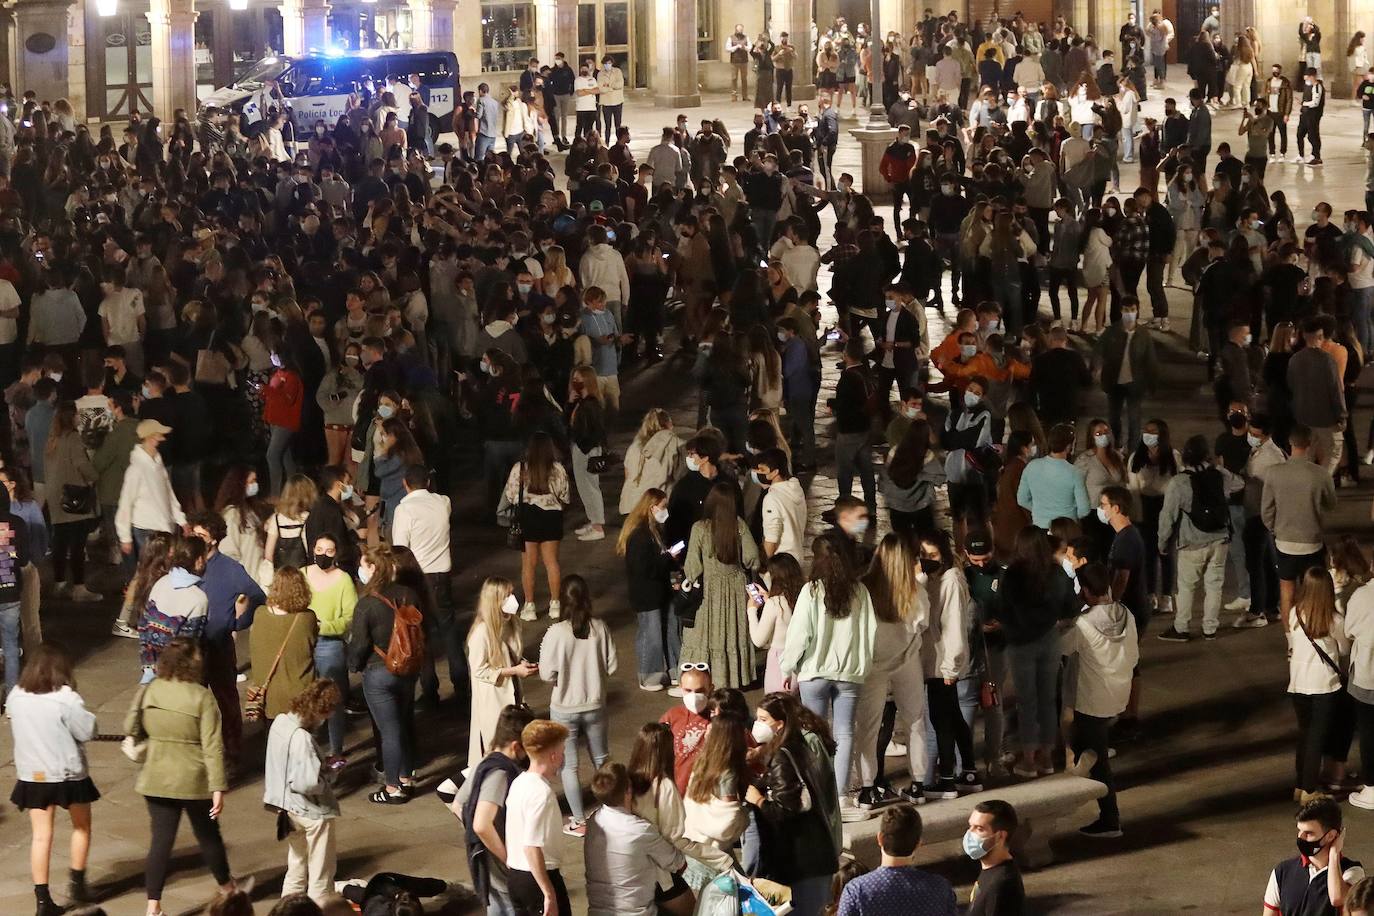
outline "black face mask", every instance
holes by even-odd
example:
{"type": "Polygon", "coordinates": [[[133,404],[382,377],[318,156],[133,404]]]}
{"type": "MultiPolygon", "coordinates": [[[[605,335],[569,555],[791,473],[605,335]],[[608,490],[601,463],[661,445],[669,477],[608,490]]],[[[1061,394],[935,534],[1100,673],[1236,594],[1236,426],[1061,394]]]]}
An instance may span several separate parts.
{"type": "Polygon", "coordinates": [[[1228,414],[1228,420],[1232,428],[1238,428],[1245,427],[1248,422],[1246,415],[1240,412],[1232,412],[1228,414]]]}
{"type": "Polygon", "coordinates": [[[334,567],[336,557],[323,554],[315,554],[314,559],[315,565],[322,570],[328,570],[334,567]]]}
{"type": "Polygon", "coordinates": [[[1320,853],[1324,845],[1321,839],[1315,840],[1305,840],[1301,838],[1296,838],[1296,846],[1300,854],[1309,859],[1320,853]]]}
{"type": "Polygon", "coordinates": [[[941,567],[941,561],[930,558],[922,557],[920,561],[921,570],[929,576],[934,575],[940,571],[941,567]]]}

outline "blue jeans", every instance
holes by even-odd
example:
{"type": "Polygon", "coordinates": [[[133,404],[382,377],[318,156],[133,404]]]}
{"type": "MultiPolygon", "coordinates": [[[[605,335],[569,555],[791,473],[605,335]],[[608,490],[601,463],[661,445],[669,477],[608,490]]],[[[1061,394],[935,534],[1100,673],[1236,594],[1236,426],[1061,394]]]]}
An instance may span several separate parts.
{"type": "MultiPolygon", "coordinates": [[[[966,677],[958,680],[956,686],[960,714],[971,731],[974,726],[974,719],[980,697],[981,685],[981,677],[966,677]]],[[[925,780],[926,785],[934,785],[938,780],[938,751],[933,716],[927,715],[925,736],[928,764],[925,780]]],[[[957,772],[976,770],[976,760],[965,760],[956,745],[956,753],[958,760],[957,772]]],[[[918,736],[913,735],[908,737],[908,742],[917,740],[918,736]]]]}
{"type": "Polygon", "coordinates": [[[476,138],[474,150],[474,159],[479,163],[484,160],[494,147],[496,142],[496,137],[478,134],[476,138]]]}
{"type": "Polygon", "coordinates": [[[605,713],[605,708],[580,712],[563,712],[551,709],[551,719],[569,728],[569,734],[565,741],[565,759],[561,774],[565,794],[570,812],[575,819],[582,820],[585,816],[581,787],[578,775],[578,738],[585,734],[594,765],[599,768],[609,757],[605,713]]]}
{"type": "Polygon", "coordinates": [[[1233,535],[1228,556],[1228,562],[1235,585],[1237,598],[1251,599],[1251,592],[1245,547],[1241,535],[1245,527],[1245,514],[1243,505],[1228,505],[1233,535]]]}
{"type": "Polygon", "coordinates": [[[21,624],[20,601],[0,603],[0,642],[3,642],[3,654],[5,669],[4,675],[5,695],[16,686],[19,676],[21,661],[20,652],[21,624]]]}
{"type": "Polygon", "coordinates": [[[414,739],[413,714],[415,677],[398,677],[390,673],[380,663],[366,669],[363,678],[363,691],[379,742],[382,768],[387,786],[398,786],[402,776],[409,777],[414,770],[414,739]]]}
{"type": "Polygon", "coordinates": [[[1022,753],[1027,754],[1038,749],[1052,749],[1056,742],[1058,730],[1057,701],[1057,689],[1060,664],[1059,639],[1055,629],[1051,628],[1046,634],[1029,643],[1007,646],[1007,653],[1018,698],[1018,730],[1022,753]]]}
{"type": "Polygon", "coordinates": [[[296,432],[283,427],[270,425],[270,436],[266,454],[272,496],[280,493],[287,477],[296,473],[296,463],[290,447],[296,432]]]}
{"type": "Polygon", "coordinates": [[[327,725],[330,753],[335,756],[343,755],[347,721],[347,702],[349,694],[349,682],[346,658],[346,644],[342,637],[320,637],[314,647],[314,660],[318,676],[332,680],[339,689],[340,700],[327,721],[327,725]]]}
{"type": "Polygon", "coordinates": [[[838,794],[842,799],[847,791],[851,766],[856,712],[860,691],[860,684],[822,678],[800,681],[800,694],[803,705],[813,713],[830,722],[837,747],[834,757],[834,769],[838,794]]]}
{"type": "Polygon", "coordinates": [[[514,905],[510,898],[509,893],[492,888],[488,889],[487,916],[516,916],[514,905]]]}
{"type": "MultiPolygon", "coordinates": [[[[1374,344],[1374,325],[1371,321],[1371,311],[1374,307],[1374,286],[1358,289],[1352,289],[1351,304],[1352,317],[1358,338],[1365,353],[1369,353],[1374,344]]],[[[1366,119],[1374,112],[1365,111],[1366,119]]]]}
{"type": "Polygon", "coordinates": [[[636,651],[640,683],[661,683],[665,672],[675,676],[678,667],[681,641],[681,627],[676,615],[670,608],[637,613],[636,651]]]}

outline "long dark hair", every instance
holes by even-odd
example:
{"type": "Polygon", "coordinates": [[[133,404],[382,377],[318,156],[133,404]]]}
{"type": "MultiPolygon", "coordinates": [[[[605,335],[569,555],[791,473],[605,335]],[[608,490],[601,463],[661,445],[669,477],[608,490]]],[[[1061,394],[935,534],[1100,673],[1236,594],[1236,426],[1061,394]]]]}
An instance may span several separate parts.
{"type": "Polygon", "coordinates": [[[823,589],[826,612],[831,618],[844,619],[849,615],[853,598],[859,584],[853,549],[843,534],[833,531],[829,531],[816,538],[813,544],[813,559],[810,582],[813,592],[818,583],[823,589]]]}
{"type": "Polygon", "coordinates": [[[766,695],[759,703],[759,708],[763,709],[772,718],[782,723],[782,728],[776,731],[769,750],[775,750],[786,747],[790,750],[798,750],[803,741],[801,729],[796,720],[794,704],[788,702],[791,698],[790,693],[777,692],[766,695]]]}
{"type": "Polygon", "coordinates": [[[1017,533],[1014,543],[1013,557],[1008,566],[1008,572],[1014,572],[1028,582],[1036,586],[1043,585],[1055,567],[1054,555],[1044,529],[1033,526],[1026,526],[1017,533]]]}
{"type": "Polygon", "coordinates": [[[586,639],[590,634],[593,613],[590,588],[581,576],[574,574],[563,578],[560,593],[561,606],[571,625],[574,636],[578,639],[586,639]]]}
{"type": "Polygon", "coordinates": [[[894,452],[888,464],[888,476],[895,485],[904,489],[913,486],[925,464],[930,446],[930,425],[925,419],[918,418],[912,421],[905,435],[894,452]]]}
{"type": "MultiPolygon", "coordinates": [[[[1162,419],[1154,418],[1147,421],[1145,425],[1155,425],[1158,430],[1158,457],[1154,464],[1162,475],[1174,476],[1177,472],[1177,465],[1175,461],[1168,424],[1162,419]]],[[[1130,457],[1129,468],[1132,472],[1137,472],[1151,465],[1150,450],[1142,440],[1130,457]]]]}
{"type": "Polygon", "coordinates": [[[636,736],[629,760],[628,766],[633,794],[637,797],[646,793],[661,779],[673,780],[674,760],[673,739],[670,726],[661,722],[651,722],[643,725],[636,736]]]}
{"type": "Polygon", "coordinates": [[[712,486],[704,502],[702,516],[710,527],[715,558],[722,563],[738,565],[741,552],[738,517],[738,492],[732,484],[721,481],[712,486]]]}

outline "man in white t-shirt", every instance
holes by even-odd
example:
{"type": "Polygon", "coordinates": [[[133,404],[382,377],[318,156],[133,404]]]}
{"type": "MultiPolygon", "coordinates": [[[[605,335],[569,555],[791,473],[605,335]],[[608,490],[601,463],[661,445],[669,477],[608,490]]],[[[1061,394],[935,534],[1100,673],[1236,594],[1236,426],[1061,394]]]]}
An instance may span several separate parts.
{"type": "Polygon", "coordinates": [[[509,891],[517,913],[523,916],[573,916],[570,900],[560,869],[563,857],[562,818],[552,783],[564,764],[564,743],[569,733],[564,725],[545,719],[536,719],[522,731],[521,742],[529,758],[529,768],[512,782],[506,800],[506,838],[509,891]]]}
{"type": "Polygon", "coordinates": [[[589,132],[596,130],[598,125],[598,96],[601,90],[599,80],[591,74],[590,62],[584,61],[580,66],[578,75],[574,82],[573,92],[576,116],[575,137],[583,137],[589,132]]]}
{"type": "Polygon", "coordinates": [[[107,347],[117,345],[124,347],[126,366],[137,375],[143,375],[143,355],[142,342],[146,329],[145,305],[142,293],[138,289],[125,286],[125,272],[121,269],[112,267],[107,272],[100,286],[104,295],[98,310],[107,347]]]}

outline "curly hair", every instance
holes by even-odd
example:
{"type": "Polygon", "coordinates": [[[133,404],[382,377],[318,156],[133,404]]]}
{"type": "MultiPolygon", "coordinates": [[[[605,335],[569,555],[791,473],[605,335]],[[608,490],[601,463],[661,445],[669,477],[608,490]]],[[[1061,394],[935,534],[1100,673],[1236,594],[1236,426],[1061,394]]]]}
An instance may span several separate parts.
{"type": "Polygon", "coordinates": [[[156,667],[156,674],[158,678],[199,684],[202,680],[203,668],[203,658],[199,644],[189,638],[179,638],[172,639],[159,655],[156,667]]]}
{"type": "Polygon", "coordinates": [[[305,723],[320,723],[325,721],[341,700],[341,693],[332,679],[319,677],[289,702],[288,711],[298,716],[305,723]]]}
{"type": "Polygon", "coordinates": [[[276,570],[267,597],[269,604],[287,613],[297,613],[307,611],[312,597],[311,590],[303,574],[297,568],[289,566],[276,570]]]}

